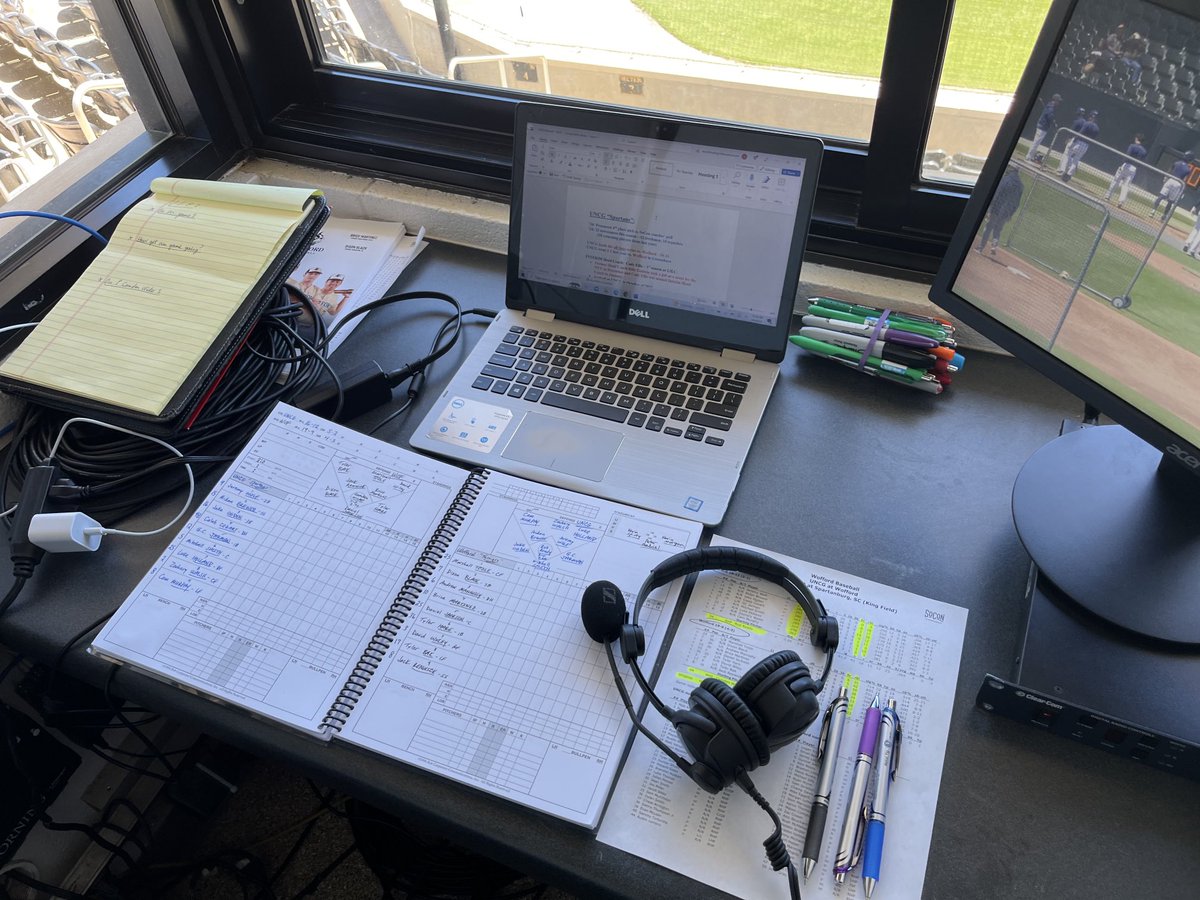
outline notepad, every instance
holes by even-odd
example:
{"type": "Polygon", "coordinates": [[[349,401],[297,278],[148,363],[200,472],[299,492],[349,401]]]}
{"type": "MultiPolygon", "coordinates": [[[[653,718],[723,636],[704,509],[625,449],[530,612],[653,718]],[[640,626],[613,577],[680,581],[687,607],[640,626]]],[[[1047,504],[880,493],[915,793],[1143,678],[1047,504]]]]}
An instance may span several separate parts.
{"type": "Polygon", "coordinates": [[[263,291],[275,269],[285,266],[300,233],[311,229],[316,190],[159,177],[152,182],[150,195],[124,215],[109,243],[49,313],[0,368],[7,387],[12,381],[150,416],[164,416],[189,380],[200,382],[230,339],[229,327],[263,291]]]}
{"type": "MultiPolygon", "coordinates": [[[[607,663],[604,647],[587,636],[580,621],[580,597],[590,581],[609,580],[633,597],[646,573],[674,553],[697,546],[701,525],[483,469],[468,471],[380,441],[280,404],[94,640],[90,651],[316,737],[350,743],[584,826],[598,823],[633,729],[607,663]]],[[[641,616],[652,666],[681,586],[677,583],[653,593],[641,616]]],[[[636,685],[626,671],[626,687],[636,696],[636,685]]]]}

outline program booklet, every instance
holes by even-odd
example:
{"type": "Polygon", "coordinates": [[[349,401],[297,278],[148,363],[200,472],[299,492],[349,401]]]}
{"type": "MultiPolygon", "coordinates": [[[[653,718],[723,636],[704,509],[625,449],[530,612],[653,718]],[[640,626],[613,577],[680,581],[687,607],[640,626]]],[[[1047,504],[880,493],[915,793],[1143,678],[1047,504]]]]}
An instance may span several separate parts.
{"type": "MultiPolygon", "coordinates": [[[[580,622],[580,598],[589,582],[609,579],[633,597],[649,570],[672,554],[698,545],[701,525],[483,469],[470,471],[388,444],[282,404],[270,416],[96,638],[90,651],[318,737],[346,741],[590,828],[598,824],[633,729],[610,671],[603,646],[589,639],[580,622]]],[[[680,586],[657,592],[643,610],[650,667],[658,653],[680,586]]]]}
{"type": "MultiPolygon", "coordinates": [[[[344,218],[331,216],[323,226],[288,280],[310,299],[321,317],[327,330],[336,326],[355,309],[382,296],[426,245],[423,229],[415,235],[408,235],[404,223],[344,218]]],[[[331,353],[361,321],[360,317],[352,320],[335,335],[328,348],[331,353]]]]}

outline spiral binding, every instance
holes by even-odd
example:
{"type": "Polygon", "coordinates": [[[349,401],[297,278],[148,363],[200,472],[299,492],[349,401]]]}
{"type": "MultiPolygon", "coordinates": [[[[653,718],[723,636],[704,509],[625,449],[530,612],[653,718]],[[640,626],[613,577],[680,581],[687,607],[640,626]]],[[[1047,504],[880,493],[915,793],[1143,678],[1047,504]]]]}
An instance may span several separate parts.
{"type": "Polygon", "coordinates": [[[357,702],[364,692],[402,626],[433,574],[486,482],[489,472],[486,468],[471,471],[418,558],[348,678],[320,725],[322,731],[340,732],[357,702]]]}

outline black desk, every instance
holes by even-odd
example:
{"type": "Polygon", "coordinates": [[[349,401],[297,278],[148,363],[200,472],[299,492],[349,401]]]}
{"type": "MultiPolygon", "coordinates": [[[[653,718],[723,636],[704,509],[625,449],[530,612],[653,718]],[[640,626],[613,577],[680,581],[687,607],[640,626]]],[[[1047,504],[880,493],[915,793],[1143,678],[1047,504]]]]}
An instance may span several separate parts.
{"type": "MultiPolygon", "coordinates": [[[[951,393],[938,398],[874,380],[795,352],[788,357],[720,534],[966,607],[970,612],[924,893],[925,898],[1100,897],[1194,897],[1200,880],[1200,785],[982,713],[972,703],[984,672],[1008,673],[1017,640],[1028,561],[1011,526],[1008,497],[1020,465],[1082,405],[1017,361],[974,352],[951,393]]],[[[265,757],[276,758],[384,809],[422,821],[457,841],[583,896],[688,897],[725,896],[668,871],[599,843],[591,835],[473,790],[344,745],[318,743],[123,669],[114,682],[118,693],[265,757]]],[[[0,642],[48,662],[73,634],[121,602],[165,544],[167,539],[109,539],[98,553],[48,557],[0,624],[0,642]]],[[[445,307],[423,301],[376,311],[335,357],[344,364],[370,356],[393,368],[426,353],[445,307]]],[[[496,306],[503,298],[503,260],[493,255],[434,245],[409,269],[401,286],[449,291],[467,306],[496,306]]],[[[420,409],[386,427],[378,436],[402,444],[445,378],[465,355],[465,345],[438,362],[420,409]]],[[[110,667],[77,650],[67,659],[67,671],[99,684],[110,667]]],[[[174,511],[176,500],[130,520],[127,528],[152,528],[174,511]]],[[[356,424],[366,429],[383,417],[379,412],[356,424]]],[[[468,344],[482,329],[469,326],[468,344]]],[[[733,857],[728,865],[753,864],[733,857]]]]}

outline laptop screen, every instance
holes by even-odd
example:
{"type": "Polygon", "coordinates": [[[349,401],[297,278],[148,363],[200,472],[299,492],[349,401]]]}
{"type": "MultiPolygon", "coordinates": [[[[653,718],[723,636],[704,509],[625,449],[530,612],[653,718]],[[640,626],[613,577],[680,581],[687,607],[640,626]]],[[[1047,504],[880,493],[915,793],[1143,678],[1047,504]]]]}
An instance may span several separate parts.
{"type": "Polygon", "coordinates": [[[522,104],[518,116],[509,263],[509,306],[543,308],[567,319],[709,347],[744,349],[768,359],[785,347],[821,151],[819,141],[791,135],[633,115],[522,104]]]}

